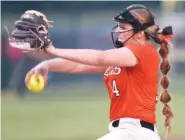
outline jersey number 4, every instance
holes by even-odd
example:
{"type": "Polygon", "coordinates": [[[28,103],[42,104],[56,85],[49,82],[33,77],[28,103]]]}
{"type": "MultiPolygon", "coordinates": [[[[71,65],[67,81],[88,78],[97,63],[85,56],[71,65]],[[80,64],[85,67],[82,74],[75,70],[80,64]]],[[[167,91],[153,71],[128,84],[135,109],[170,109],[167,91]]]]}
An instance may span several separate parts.
{"type": "Polygon", "coordinates": [[[115,95],[116,96],[120,96],[120,94],[116,84],[116,80],[113,80],[112,85],[112,91],[115,95]]]}

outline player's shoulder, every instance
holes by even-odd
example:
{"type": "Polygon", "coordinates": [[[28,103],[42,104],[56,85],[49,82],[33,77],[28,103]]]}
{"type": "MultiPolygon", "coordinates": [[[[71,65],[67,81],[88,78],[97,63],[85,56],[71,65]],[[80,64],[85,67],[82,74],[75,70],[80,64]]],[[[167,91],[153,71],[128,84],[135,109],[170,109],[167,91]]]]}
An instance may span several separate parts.
{"type": "Polygon", "coordinates": [[[147,44],[149,45],[145,45],[143,48],[144,51],[146,51],[146,54],[154,56],[158,56],[157,46],[156,48],[156,46],[152,44],[147,44]]]}
{"type": "Polygon", "coordinates": [[[149,54],[148,53],[152,54],[150,53],[155,53],[156,51],[155,46],[151,44],[144,44],[136,43],[138,44],[134,44],[126,46],[126,48],[128,48],[131,52],[132,50],[132,52],[136,57],[141,58],[145,55],[149,54]]]}
{"type": "Polygon", "coordinates": [[[139,52],[143,55],[141,56],[147,55],[151,55],[151,57],[156,55],[157,54],[158,54],[156,46],[153,44],[145,44],[141,45],[137,45],[136,44],[135,49],[139,50],[139,52]]]}
{"type": "Polygon", "coordinates": [[[159,61],[159,56],[156,46],[152,44],[147,45],[143,46],[142,53],[143,51],[143,59],[144,57],[143,61],[147,62],[147,65],[151,64],[154,65],[154,64],[158,65],[159,61]]]}

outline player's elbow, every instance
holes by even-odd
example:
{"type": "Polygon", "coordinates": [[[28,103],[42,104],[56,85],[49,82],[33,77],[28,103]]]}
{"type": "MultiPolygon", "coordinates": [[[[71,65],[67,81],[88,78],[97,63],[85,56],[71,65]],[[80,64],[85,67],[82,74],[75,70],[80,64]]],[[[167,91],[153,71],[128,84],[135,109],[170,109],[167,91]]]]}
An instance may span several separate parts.
{"type": "Polygon", "coordinates": [[[105,59],[102,54],[103,53],[99,53],[96,58],[96,61],[98,65],[104,65],[105,61],[105,59]]]}
{"type": "Polygon", "coordinates": [[[107,57],[106,59],[106,55],[105,51],[100,51],[98,55],[96,57],[97,64],[100,66],[108,66],[109,64],[107,57]]]}
{"type": "MultiPolygon", "coordinates": [[[[136,55],[132,53],[129,49],[125,48],[122,58],[123,59],[122,64],[123,62],[123,66],[128,67],[132,67],[136,66],[139,60],[138,59],[136,55]]],[[[121,61],[121,56],[120,59],[121,61]]]]}
{"type": "Polygon", "coordinates": [[[133,58],[131,58],[128,64],[131,68],[132,67],[137,66],[135,65],[139,62],[138,61],[137,57],[133,56],[133,58]]]}

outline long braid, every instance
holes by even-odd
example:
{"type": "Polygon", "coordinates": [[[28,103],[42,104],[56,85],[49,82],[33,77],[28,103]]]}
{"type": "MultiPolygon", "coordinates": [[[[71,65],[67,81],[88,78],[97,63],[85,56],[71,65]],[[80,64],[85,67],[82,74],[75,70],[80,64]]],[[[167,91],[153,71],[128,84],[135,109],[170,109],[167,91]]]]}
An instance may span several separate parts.
{"type": "Polygon", "coordinates": [[[167,130],[166,137],[167,137],[169,133],[170,133],[172,120],[174,116],[172,109],[167,103],[171,100],[172,97],[171,96],[167,90],[167,89],[169,85],[169,81],[167,75],[168,71],[169,73],[170,68],[170,64],[168,60],[168,51],[169,53],[168,49],[169,49],[166,42],[162,42],[161,45],[161,49],[160,47],[159,53],[162,59],[162,62],[160,66],[160,70],[161,70],[163,76],[162,77],[161,81],[160,82],[161,87],[162,85],[163,90],[160,97],[160,100],[164,105],[162,112],[165,117],[166,117],[165,120],[164,126],[165,126],[167,130]]]}
{"type": "Polygon", "coordinates": [[[169,52],[168,43],[165,39],[163,35],[161,30],[159,30],[159,26],[155,25],[154,25],[145,30],[145,34],[150,38],[152,39],[161,46],[159,50],[159,53],[162,59],[162,61],[160,65],[160,69],[162,74],[162,79],[160,80],[160,84],[163,90],[160,96],[160,100],[163,104],[164,105],[162,111],[162,112],[165,117],[165,121],[164,125],[167,130],[166,137],[166,139],[169,133],[170,133],[172,121],[174,117],[174,113],[173,113],[172,109],[167,103],[171,101],[172,98],[170,94],[167,89],[169,85],[169,81],[167,75],[167,74],[169,71],[171,66],[168,60],[168,56],[169,52]]]}

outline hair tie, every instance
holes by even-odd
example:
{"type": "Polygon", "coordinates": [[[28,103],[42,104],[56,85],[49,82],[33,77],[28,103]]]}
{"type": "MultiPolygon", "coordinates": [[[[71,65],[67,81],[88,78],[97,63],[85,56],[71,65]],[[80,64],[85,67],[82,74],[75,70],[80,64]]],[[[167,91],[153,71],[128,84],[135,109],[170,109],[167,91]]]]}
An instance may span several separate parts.
{"type": "Polygon", "coordinates": [[[168,40],[173,38],[173,32],[172,27],[170,24],[168,27],[167,25],[164,29],[163,27],[162,33],[164,37],[165,38],[163,38],[166,44],[167,43],[168,45],[168,40]]]}

